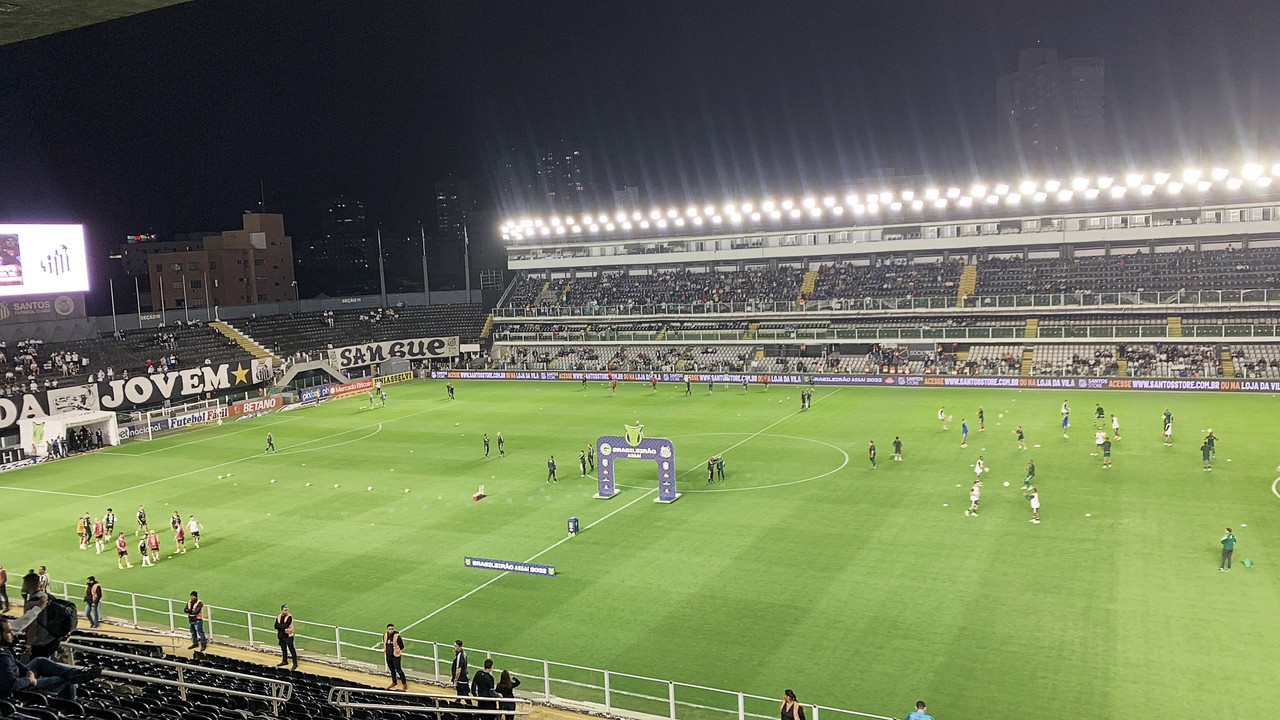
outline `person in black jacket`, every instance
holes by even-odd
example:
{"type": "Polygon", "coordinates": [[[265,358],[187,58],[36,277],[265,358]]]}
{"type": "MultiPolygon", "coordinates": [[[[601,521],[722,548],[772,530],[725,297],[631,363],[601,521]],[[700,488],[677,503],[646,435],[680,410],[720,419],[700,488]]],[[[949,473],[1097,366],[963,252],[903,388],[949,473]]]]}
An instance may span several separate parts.
{"type": "MultiPolygon", "coordinates": [[[[516,677],[512,676],[509,671],[503,670],[495,689],[498,696],[503,698],[514,699],[514,689],[520,685],[520,680],[516,677]]],[[[500,703],[500,709],[510,712],[515,710],[515,703],[504,701],[500,703]]],[[[504,716],[505,720],[514,720],[514,715],[510,714],[504,716]]]]}
{"type": "Polygon", "coordinates": [[[456,640],[453,647],[455,654],[451,669],[451,680],[455,685],[458,696],[467,696],[471,694],[468,673],[468,666],[467,657],[461,640],[456,640]]]}
{"type": "Polygon", "coordinates": [[[295,645],[293,617],[289,611],[287,605],[282,605],[279,614],[275,620],[275,628],[277,632],[278,641],[282,652],[282,661],[276,666],[283,666],[287,664],[292,654],[292,669],[298,669],[298,657],[295,645]]]}
{"type": "MultiPolygon", "coordinates": [[[[486,658],[483,664],[483,669],[475,675],[472,684],[472,693],[479,698],[488,698],[497,697],[495,690],[495,680],[492,674],[493,662],[491,658],[486,658]]],[[[477,709],[488,710],[497,710],[497,703],[490,700],[477,701],[477,709]]]]}
{"type": "Polygon", "coordinates": [[[387,624],[382,640],[384,648],[386,664],[391,675],[392,683],[387,689],[394,690],[398,683],[403,691],[407,691],[407,679],[402,669],[402,654],[404,646],[403,640],[399,632],[395,630],[394,624],[387,624]]]}

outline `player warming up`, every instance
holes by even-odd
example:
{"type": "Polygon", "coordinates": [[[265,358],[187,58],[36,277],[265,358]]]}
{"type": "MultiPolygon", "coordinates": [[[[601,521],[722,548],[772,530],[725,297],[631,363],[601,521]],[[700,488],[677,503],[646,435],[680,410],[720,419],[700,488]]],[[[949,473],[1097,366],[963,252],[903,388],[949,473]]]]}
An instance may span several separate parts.
{"type": "Polygon", "coordinates": [[[264,450],[264,454],[268,452],[275,453],[276,451],[273,440],[273,435],[268,431],[266,441],[266,447],[264,450]]]}
{"type": "Polygon", "coordinates": [[[547,483],[549,484],[554,482],[558,484],[558,479],[556,475],[556,469],[557,467],[554,455],[551,455],[547,463],[548,471],[547,483]]]}
{"type": "Polygon", "coordinates": [[[876,470],[876,449],[874,441],[869,441],[869,459],[871,464],[871,468],[876,470]]]}
{"type": "Polygon", "coordinates": [[[967,448],[967,436],[969,431],[968,429],[967,420],[962,418],[961,428],[961,432],[962,436],[960,447],[967,448]]]}
{"type": "Polygon", "coordinates": [[[1023,488],[1024,492],[1031,487],[1031,483],[1035,476],[1035,469],[1034,460],[1029,460],[1026,470],[1026,475],[1024,479],[1023,488]]]}
{"type": "Polygon", "coordinates": [[[1026,446],[1024,433],[1020,425],[1013,431],[1017,439],[1017,444],[1018,450],[1023,451],[1027,450],[1026,446]]]}
{"type": "Polygon", "coordinates": [[[945,407],[940,407],[937,416],[941,424],[944,431],[948,430],[948,421],[949,419],[945,412],[945,407]]]}
{"type": "Polygon", "coordinates": [[[1120,432],[1119,434],[1120,427],[1118,419],[1116,415],[1112,414],[1111,416],[1111,422],[1113,438],[1116,442],[1121,440],[1120,432]]]}
{"type": "Polygon", "coordinates": [[[1031,522],[1035,524],[1039,524],[1040,520],[1038,511],[1040,507],[1040,501],[1036,487],[1030,487],[1030,494],[1026,497],[1029,501],[1033,516],[1031,522]]]}
{"type": "Polygon", "coordinates": [[[893,461],[902,461],[902,443],[899,436],[895,436],[893,443],[893,461]]]}
{"type": "Polygon", "coordinates": [[[981,486],[982,484],[980,480],[975,480],[970,490],[970,506],[965,512],[965,516],[978,517],[978,508],[980,500],[981,486]]]}

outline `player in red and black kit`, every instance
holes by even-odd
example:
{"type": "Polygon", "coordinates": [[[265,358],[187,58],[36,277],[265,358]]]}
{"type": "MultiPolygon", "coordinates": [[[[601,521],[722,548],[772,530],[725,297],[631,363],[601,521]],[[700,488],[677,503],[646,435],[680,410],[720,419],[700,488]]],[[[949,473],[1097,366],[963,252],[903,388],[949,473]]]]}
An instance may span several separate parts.
{"type": "Polygon", "coordinates": [[[657,391],[658,381],[656,375],[651,375],[650,382],[652,390],[655,392],[657,391]]]}

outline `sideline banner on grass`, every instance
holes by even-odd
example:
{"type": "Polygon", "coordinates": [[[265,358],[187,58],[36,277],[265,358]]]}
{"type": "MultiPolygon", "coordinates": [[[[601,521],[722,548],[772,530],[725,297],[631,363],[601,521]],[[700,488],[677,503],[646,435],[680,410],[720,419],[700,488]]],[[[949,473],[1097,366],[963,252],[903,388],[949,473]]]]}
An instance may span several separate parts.
{"type": "Polygon", "coordinates": [[[300,398],[301,403],[313,402],[333,398],[340,398],[372,390],[374,383],[373,378],[363,378],[349,383],[334,384],[315,388],[308,388],[301,391],[300,398]]]}
{"type": "Polygon", "coordinates": [[[683,383],[686,378],[695,383],[740,384],[744,378],[750,383],[758,384],[765,383],[784,385],[809,384],[829,386],[958,387],[986,388],[1188,391],[1280,393],[1280,381],[1270,380],[1196,378],[1168,378],[1040,377],[919,375],[743,374],[710,373],[576,372],[522,370],[451,370],[430,372],[433,379],[466,380],[608,381],[611,377],[616,380],[646,383],[655,375],[661,383],[683,383]]]}
{"type": "Polygon", "coordinates": [[[385,384],[395,384],[412,380],[415,376],[411,370],[406,372],[396,373],[383,376],[379,376],[374,379],[380,380],[385,384]]]}
{"type": "Polygon", "coordinates": [[[379,363],[392,359],[424,360],[454,357],[459,356],[459,338],[455,336],[439,338],[422,338],[370,343],[333,349],[329,351],[330,361],[342,370],[379,363]]]}
{"type": "Polygon", "coordinates": [[[467,567],[519,573],[550,577],[556,576],[555,566],[530,563],[471,557],[467,555],[464,559],[464,565],[467,567]]]}

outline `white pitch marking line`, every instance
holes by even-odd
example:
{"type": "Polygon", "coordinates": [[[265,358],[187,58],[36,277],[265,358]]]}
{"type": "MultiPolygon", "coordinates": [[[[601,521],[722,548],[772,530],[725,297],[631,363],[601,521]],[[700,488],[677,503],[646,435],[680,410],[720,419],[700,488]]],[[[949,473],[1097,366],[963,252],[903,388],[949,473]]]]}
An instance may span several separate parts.
{"type": "MultiPolygon", "coordinates": [[[[497,576],[483,583],[465,594],[401,629],[402,633],[428,620],[447,609],[466,599],[511,573],[505,571],[497,576]]],[[[582,529],[589,529],[624,510],[650,495],[654,493],[657,489],[650,489],[621,507],[616,509],[586,526],[582,529]]],[[[801,412],[797,410],[720,452],[727,452],[766,432],[766,431],[801,412]]],[[[550,546],[532,556],[524,562],[530,562],[558,547],[573,536],[566,536],[550,546]]],[[[681,477],[702,467],[702,462],[681,474],[681,477]]],[[[816,401],[817,402],[838,392],[842,388],[837,388],[816,401]]],[[[370,649],[376,650],[379,644],[375,644],[370,649]]]]}

